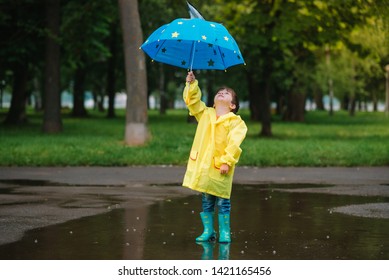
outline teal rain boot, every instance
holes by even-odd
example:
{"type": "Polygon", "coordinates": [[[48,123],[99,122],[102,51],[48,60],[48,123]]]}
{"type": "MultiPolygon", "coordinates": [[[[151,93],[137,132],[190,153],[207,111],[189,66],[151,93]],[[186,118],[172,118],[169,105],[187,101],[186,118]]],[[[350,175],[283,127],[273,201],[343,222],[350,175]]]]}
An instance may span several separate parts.
{"type": "Polygon", "coordinates": [[[230,225],[230,214],[218,214],[219,230],[219,242],[222,243],[229,243],[231,242],[230,225]]]}
{"type": "Polygon", "coordinates": [[[213,212],[201,212],[200,214],[202,222],[204,229],[203,233],[198,237],[196,239],[197,242],[201,242],[214,241],[216,238],[216,233],[213,226],[214,214],[213,212]]]}

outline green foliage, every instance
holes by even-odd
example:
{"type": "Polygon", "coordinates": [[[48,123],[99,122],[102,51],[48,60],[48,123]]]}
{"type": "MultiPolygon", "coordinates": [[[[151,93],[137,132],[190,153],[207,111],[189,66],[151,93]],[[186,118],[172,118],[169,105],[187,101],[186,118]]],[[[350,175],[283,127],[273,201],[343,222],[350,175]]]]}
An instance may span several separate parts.
{"type": "MultiPolygon", "coordinates": [[[[227,85],[236,89],[242,99],[261,94],[264,88],[254,91],[247,79],[263,85],[266,76],[270,76],[272,101],[287,99],[290,93],[302,93],[310,97],[317,88],[323,93],[327,93],[328,78],[332,77],[334,84],[334,91],[337,98],[363,96],[371,99],[384,98],[384,75],[383,67],[389,62],[389,0],[300,0],[193,0],[192,2],[201,12],[207,20],[223,23],[237,41],[248,66],[237,66],[230,69],[226,73],[219,71],[199,71],[203,84],[210,86],[204,89],[205,93],[220,85],[227,85]],[[331,71],[326,64],[324,51],[327,45],[331,47],[331,71]]],[[[61,44],[61,89],[71,89],[74,82],[74,69],[81,66],[88,70],[84,88],[100,95],[105,95],[106,83],[107,61],[112,54],[108,47],[114,24],[118,22],[117,1],[101,0],[97,1],[77,0],[61,1],[61,35],[57,39],[61,44]]],[[[0,80],[7,80],[7,90],[12,91],[13,63],[28,63],[30,81],[27,90],[38,96],[42,95],[44,48],[45,36],[52,36],[46,29],[44,1],[22,0],[0,0],[0,80]]],[[[144,38],[159,26],[179,17],[189,17],[185,1],[165,0],[138,0],[144,38]]],[[[186,71],[163,65],[165,77],[165,91],[174,94],[174,86],[181,87],[186,71]]],[[[115,52],[118,56],[116,66],[116,90],[120,91],[123,87],[124,75],[120,26],[116,25],[118,42],[115,52]]],[[[158,78],[161,74],[159,66],[147,59],[149,92],[159,92],[158,78]]]]}
{"type": "MultiPolygon", "coordinates": [[[[252,0],[236,1],[223,1],[219,0],[204,4],[201,8],[217,21],[222,21],[236,38],[247,62],[247,71],[258,81],[263,81],[266,73],[270,72],[273,88],[284,96],[288,94],[291,90],[309,95],[316,86],[325,93],[329,92],[326,87],[331,74],[334,81],[335,93],[340,97],[352,95],[359,93],[366,95],[380,74],[382,78],[382,66],[388,61],[388,29],[389,4],[388,0],[374,1],[363,0],[327,1],[312,0],[298,1],[291,0],[285,1],[256,1],[252,0]],[[327,44],[337,51],[332,54],[332,61],[337,62],[333,66],[332,74],[325,64],[325,58],[322,51],[327,44]],[[342,50],[335,47],[342,43],[342,50]]],[[[379,85],[384,84],[381,78],[379,85]]],[[[375,92],[380,91],[376,87],[375,92]]]]}
{"type": "Polygon", "coordinates": [[[104,40],[109,36],[110,32],[109,26],[116,16],[115,6],[112,6],[111,1],[105,0],[101,1],[68,1],[63,8],[63,20],[61,28],[62,41],[66,56],[66,61],[72,68],[76,68],[78,64],[84,67],[84,63],[92,64],[93,62],[105,60],[110,54],[104,40]]]}
{"type": "Polygon", "coordinates": [[[39,63],[43,57],[42,53],[45,31],[43,1],[36,3],[27,0],[17,1],[2,0],[0,3],[0,32],[1,36],[0,45],[0,80],[5,72],[11,68],[14,64],[31,63],[39,63]]]}
{"type": "MultiPolygon", "coordinates": [[[[149,112],[149,127],[153,138],[144,147],[126,147],[122,141],[124,132],[124,111],[119,112],[120,117],[111,120],[99,113],[90,113],[94,117],[83,119],[76,119],[64,116],[64,133],[56,135],[45,135],[39,132],[42,117],[38,114],[29,114],[30,123],[24,126],[16,127],[0,126],[0,165],[7,166],[116,166],[139,165],[185,165],[197,125],[186,122],[187,114],[186,110],[174,110],[161,117],[154,111],[149,112]]],[[[302,124],[282,122],[276,119],[273,125],[274,139],[258,139],[259,124],[248,120],[248,111],[242,111],[242,117],[246,120],[249,130],[247,137],[242,146],[243,152],[240,163],[241,166],[372,166],[389,165],[389,119],[382,113],[362,113],[353,118],[346,117],[344,112],[337,114],[331,118],[324,112],[310,112],[306,117],[306,123],[302,124]]]]}

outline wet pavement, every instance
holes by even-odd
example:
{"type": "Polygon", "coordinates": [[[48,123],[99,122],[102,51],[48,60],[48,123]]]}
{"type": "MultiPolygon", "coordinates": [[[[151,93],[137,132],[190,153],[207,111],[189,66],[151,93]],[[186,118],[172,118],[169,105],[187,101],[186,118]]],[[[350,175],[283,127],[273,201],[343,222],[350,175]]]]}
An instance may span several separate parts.
{"type": "Polygon", "coordinates": [[[194,239],[202,230],[199,216],[200,208],[200,195],[180,186],[184,171],[183,167],[155,167],[112,168],[0,168],[0,259],[236,259],[389,259],[389,168],[237,168],[233,190],[231,223],[233,242],[229,245],[214,243],[195,244],[194,239]]]}

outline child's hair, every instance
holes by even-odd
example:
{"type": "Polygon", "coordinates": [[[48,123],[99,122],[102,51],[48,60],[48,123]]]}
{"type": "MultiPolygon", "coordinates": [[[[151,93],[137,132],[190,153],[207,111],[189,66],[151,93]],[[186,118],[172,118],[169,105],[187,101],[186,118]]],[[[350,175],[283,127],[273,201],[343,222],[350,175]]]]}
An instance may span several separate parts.
{"type": "Polygon", "coordinates": [[[239,104],[239,100],[237,95],[235,91],[231,88],[224,86],[220,88],[215,92],[218,93],[220,91],[225,89],[227,92],[231,93],[232,97],[232,104],[234,104],[236,108],[231,111],[236,114],[238,111],[240,107],[239,104]]]}

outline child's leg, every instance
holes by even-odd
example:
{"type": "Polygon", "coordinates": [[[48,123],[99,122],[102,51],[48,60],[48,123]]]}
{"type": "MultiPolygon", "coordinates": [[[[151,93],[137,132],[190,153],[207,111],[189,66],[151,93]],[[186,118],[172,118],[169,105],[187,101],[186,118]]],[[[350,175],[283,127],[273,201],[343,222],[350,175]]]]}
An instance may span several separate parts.
{"type": "Polygon", "coordinates": [[[218,213],[221,214],[230,214],[231,206],[231,204],[230,199],[226,199],[218,197],[217,199],[218,213]]]}
{"type": "Polygon", "coordinates": [[[219,242],[222,243],[229,243],[231,242],[230,223],[230,216],[231,204],[229,199],[218,198],[217,205],[218,205],[218,209],[219,235],[219,242]]]}
{"type": "Polygon", "coordinates": [[[213,226],[214,215],[214,211],[216,198],[217,197],[204,193],[202,195],[202,206],[203,212],[200,213],[200,215],[204,229],[203,233],[198,237],[195,240],[199,242],[208,241],[214,240],[216,237],[216,233],[213,226]]]}
{"type": "Polygon", "coordinates": [[[203,212],[214,212],[215,208],[216,197],[212,195],[204,193],[202,193],[202,206],[203,212]]]}

